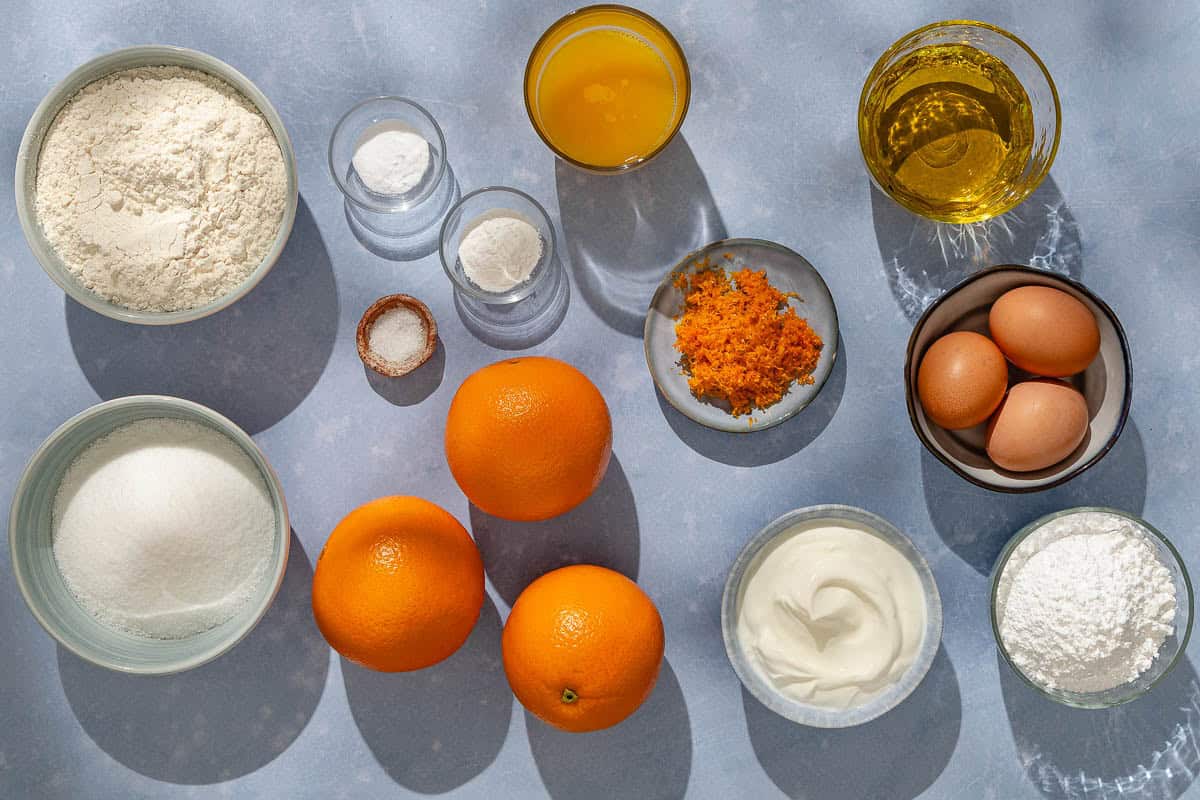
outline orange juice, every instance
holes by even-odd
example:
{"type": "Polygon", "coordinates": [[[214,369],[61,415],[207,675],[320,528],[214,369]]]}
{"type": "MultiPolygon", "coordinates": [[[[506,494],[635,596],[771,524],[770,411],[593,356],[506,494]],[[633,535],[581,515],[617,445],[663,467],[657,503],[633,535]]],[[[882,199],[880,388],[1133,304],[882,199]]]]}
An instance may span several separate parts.
{"type": "Polygon", "coordinates": [[[686,64],[677,43],[666,30],[642,13],[619,7],[593,7],[568,15],[553,26],[533,50],[526,75],[526,100],[534,126],[551,147],[561,155],[587,168],[620,169],[636,165],[661,149],[678,128],[686,108],[689,88],[686,64]]]}

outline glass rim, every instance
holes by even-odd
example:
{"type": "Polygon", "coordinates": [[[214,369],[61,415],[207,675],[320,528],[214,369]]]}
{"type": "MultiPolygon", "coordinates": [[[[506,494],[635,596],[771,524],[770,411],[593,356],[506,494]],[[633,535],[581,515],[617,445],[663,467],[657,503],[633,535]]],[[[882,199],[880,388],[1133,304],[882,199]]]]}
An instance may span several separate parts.
{"type": "Polygon", "coordinates": [[[343,176],[339,175],[334,164],[334,143],[351,115],[370,104],[382,101],[397,102],[412,107],[432,125],[437,137],[438,155],[434,178],[429,182],[424,191],[410,199],[413,207],[430,197],[440,184],[445,173],[448,159],[444,134],[437,120],[424,106],[409,98],[396,95],[375,95],[363,99],[351,106],[337,121],[330,136],[327,148],[327,166],[335,183],[345,198],[354,204],[374,212],[387,214],[403,212],[385,204],[377,203],[369,198],[360,197],[350,189],[343,176]]]}
{"type": "Polygon", "coordinates": [[[554,268],[554,262],[557,257],[557,242],[554,224],[545,208],[532,196],[516,188],[500,185],[489,185],[474,190],[464,195],[447,210],[440,227],[438,239],[438,255],[444,271],[456,288],[476,300],[499,305],[510,305],[526,298],[534,291],[547,271],[554,268]],[[535,277],[533,273],[521,284],[509,291],[500,293],[489,292],[472,284],[457,274],[447,259],[446,244],[452,218],[469,200],[488,193],[494,193],[514,195],[531,204],[545,221],[549,235],[546,243],[546,252],[542,261],[543,269],[535,277]]]}
{"type": "MultiPolygon", "coordinates": [[[[1043,696],[1063,705],[1085,709],[1096,709],[1114,707],[1136,700],[1153,690],[1172,672],[1186,653],[1193,626],[1194,590],[1185,562],[1173,543],[1158,529],[1137,515],[1111,507],[1099,506],[1077,506],[1044,515],[1025,525],[1012,535],[997,557],[991,574],[989,592],[989,616],[997,651],[1020,680],[1043,696]],[[1179,639],[1179,648],[1171,660],[1146,687],[1109,702],[1092,700],[1094,696],[1114,691],[1130,681],[1100,692],[1076,692],[1045,687],[1037,683],[1015,664],[1002,640],[997,614],[997,600],[1000,578],[1017,547],[1035,532],[1056,519],[1075,514],[1089,512],[1110,514],[1130,520],[1165,547],[1172,556],[1184,586],[1186,595],[1186,625],[1183,631],[1174,633],[1179,639]]],[[[1177,602],[1177,608],[1184,608],[1183,604],[1177,602]]]]}
{"type": "Polygon", "coordinates": [[[644,165],[661,153],[678,135],[689,110],[692,84],[689,64],[682,46],[666,26],[648,13],[632,7],[620,4],[593,4],[576,9],[562,16],[549,25],[531,48],[524,72],[522,85],[524,104],[529,121],[540,139],[557,157],[577,168],[590,172],[602,174],[618,174],[631,171],[644,165]],[[566,153],[553,143],[543,129],[531,104],[529,90],[535,57],[550,36],[579,15],[598,11],[611,11],[628,14],[644,21],[664,36],[680,60],[686,89],[677,120],[663,141],[650,152],[634,161],[612,166],[596,165],[574,158],[566,153]]]}
{"type": "MultiPolygon", "coordinates": [[[[888,46],[875,62],[864,81],[857,109],[857,124],[860,148],[860,154],[866,162],[863,146],[865,134],[864,111],[870,91],[891,59],[913,39],[928,32],[957,26],[984,30],[998,35],[1014,43],[1031,58],[1049,87],[1055,118],[1054,137],[1044,165],[1017,199],[1003,210],[976,221],[986,221],[1008,212],[1032,195],[1045,179],[1054,163],[1061,138],[1062,116],[1060,97],[1055,82],[1044,62],[1030,46],[1018,36],[996,25],[978,20],[964,19],[952,19],[925,24],[901,36],[888,46]]],[[[895,197],[881,185],[868,162],[867,172],[871,180],[884,194],[907,210],[921,217],[942,222],[952,222],[921,212],[895,197]]]]}

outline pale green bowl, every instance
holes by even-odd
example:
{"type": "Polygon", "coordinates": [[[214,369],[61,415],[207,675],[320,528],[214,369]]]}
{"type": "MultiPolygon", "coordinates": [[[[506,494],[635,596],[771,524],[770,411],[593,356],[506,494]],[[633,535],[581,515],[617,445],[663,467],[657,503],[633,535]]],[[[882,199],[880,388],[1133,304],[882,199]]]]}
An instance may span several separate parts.
{"type": "Polygon", "coordinates": [[[246,77],[229,65],[208,54],[175,46],[149,45],[124,48],[92,59],[74,70],[55,86],[36,108],[26,128],[18,151],[14,182],[17,213],[26,239],[42,268],[72,299],[95,312],[120,321],[148,325],[171,325],[200,319],[223,309],[243,297],[261,282],[279,258],[290,235],[298,205],[298,177],[293,146],[280,116],[263,93],[246,77]],[[198,70],[214,76],[233,86],[255,106],[270,126],[282,153],[287,181],[287,199],[282,220],[271,248],[257,268],[236,288],[211,302],[194,308],[168,312],[139,311],[115,304],[88,289],[76,279],[46,239],[35,213],[35,195],[38,161],[44,136],[62,107],[83,87],[112,73],[144,66],[176,66],[198,70]]]}
{"type": "Polygon", "coordinates": [[[270,464],[251,438],[231,421],[202,405],[173,397],[148,395],[120,398],[95,405],[65,422],[46,439],[29,461],[18,484],[11,509],[9,527],[10,556],[17,583],[30,610],[47,632],[69,651],[97,665],[125,673],[155,675],[175,673],[199,666],[220,656],[244,638],[266,612],[282,583],[290,545],[290,525],[282,488],[270,464]],[[83,609],[68,590],[58,570],[52,550],[52,512],[54,500],[65,471],[87,445],[115,429],[141,419],[164,417],[194,421],[219,431],[244,450],[258,468],[271,496],[276,520],[272,565],[259,594],[226,623],[190,637],[172,640],[137,637],[104,626],[83,609]]]}

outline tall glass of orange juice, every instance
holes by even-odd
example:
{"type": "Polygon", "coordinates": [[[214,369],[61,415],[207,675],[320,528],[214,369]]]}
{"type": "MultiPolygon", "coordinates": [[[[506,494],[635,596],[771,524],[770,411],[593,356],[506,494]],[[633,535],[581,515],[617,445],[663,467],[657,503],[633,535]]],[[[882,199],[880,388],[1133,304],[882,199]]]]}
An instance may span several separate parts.
{"type": "Polygon", "coordinates": [[[640,166],[666,147],[682,125],[690,97],[690,73],[680,45],[665,27],[643,12],[620,5],[597,5],[580,8],[557,21],[545,32],[534,47],[526,67],[524,87],[526,107],[536,132],[559,157],[574,165],[595,172],[621,172],[640,166]]]}

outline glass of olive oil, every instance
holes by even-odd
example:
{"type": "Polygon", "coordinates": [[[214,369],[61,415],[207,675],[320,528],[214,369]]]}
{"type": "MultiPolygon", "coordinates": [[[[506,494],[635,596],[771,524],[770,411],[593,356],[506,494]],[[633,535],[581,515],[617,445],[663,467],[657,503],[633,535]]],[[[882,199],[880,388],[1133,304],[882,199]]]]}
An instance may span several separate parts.
{"type": "Polygon", "coordinates": [[[858,125],[861,148],[870,174],[879,187],[902,206],[924,217],[951,223],[979,222],[1007,212],[1031,194],[1048,173],[1058,147],[1061,121],[1058,93],[1040,58],[1016,36],[989,24],[975,21],[948,21],[925,26],[901,38],[882,55],[867,78],[859,104],[858,125]]]}
{"type": "Polygon", "coordinates": [[[648,14],[620,5],[593,5],[576,10],[555,22],[536,43],[527,62],[524,84],[525,105],[536,132],[559,157],[580,168],[597,173],[624,172],[644,164],[666,147],[682,125],[690,97],[690,73],[681,47],[668,30],[648,14]]]}

